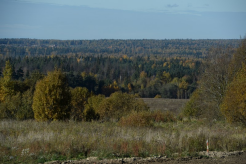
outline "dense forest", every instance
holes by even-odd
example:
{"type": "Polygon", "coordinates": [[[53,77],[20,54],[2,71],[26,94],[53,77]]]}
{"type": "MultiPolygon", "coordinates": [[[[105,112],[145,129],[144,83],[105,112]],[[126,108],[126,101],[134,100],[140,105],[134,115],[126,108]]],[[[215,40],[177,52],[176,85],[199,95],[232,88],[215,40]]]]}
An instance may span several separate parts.
{"type": "Polygon", "coordinates": [[[13,68],[13,79],[18,80],[23,82],[35,76],[34,74],[40,74],[45,75],[56,68],[65,73],[70,87],[74,88],[78,86],[84,87],[96,94],[103,94],[107,96],[114,92],[119,90],[133,94],[137,94],[140,97],[148,97],[152,98],[156,96],[167,98],[189,98],[191,94],[195,89],[197,84],[197,79],[203,59],[211,52],[211,47],[229,47],[234,50],[239,44],[240,40],[146,40],[68,40],[64,41],[60,40],[13,39],[0,39],[0,61],[1,73],[5,65],[5,61],[10,61],[13,68]]]}
{"type": "Polygon", "coordinates": [[[189,39],[159,40],[97,40],[48,40],[26,39],[0,39],[0,54],[7,56],[34,56],[57,55],[80,55],[84,56],[88,55],[92,56],[96,56],[100,55],[105,56],[111,56],[118,57],[123,55],[127,55],[128,57],[135,56],[148,56],[177,57],[189,57],[202,58],[207,55],[208,51],[213,47],[221,46],[224,47],[238,47],[240,40],[235,39],[225,40],[193,40],[189,39]]]}

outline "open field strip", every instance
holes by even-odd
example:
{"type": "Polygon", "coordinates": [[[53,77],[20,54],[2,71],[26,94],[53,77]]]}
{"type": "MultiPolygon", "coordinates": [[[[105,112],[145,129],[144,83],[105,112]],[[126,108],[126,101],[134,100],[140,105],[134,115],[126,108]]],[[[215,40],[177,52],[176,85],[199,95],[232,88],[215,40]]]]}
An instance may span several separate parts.
{"type": "Polygon", "coordinates": [[[26,121],[16,121],[4,120],[0,122],[0,163],[9,163],[18,162],[33,163],[58,160],[83,159],[94,155],[100,159],[107,158],[132,157],[166,156],[173,156],[174,153],[179,156],[194,155],[200,151],[206,151],[206,140],[209,139],[210,151],[223,151],[246,150],[246,129],[241,127],[234,126],[221,122],[215,123],[212,127],[208,127],[205,121],[199,121],[167,123],[156,124],[154,127],[139,127],[131,128],[121,127],[114,123],[84,122],[37,122],[32,120],[26,121]]]}

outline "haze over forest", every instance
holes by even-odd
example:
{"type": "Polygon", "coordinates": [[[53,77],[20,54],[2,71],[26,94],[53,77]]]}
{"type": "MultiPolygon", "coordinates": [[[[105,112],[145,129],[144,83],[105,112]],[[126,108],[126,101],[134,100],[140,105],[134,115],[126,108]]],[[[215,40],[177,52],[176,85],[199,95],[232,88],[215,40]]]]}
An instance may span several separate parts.
{"type": "Polygon", "coordinates": [[[90,0],[85,1],[75,0],[70,1],[64,0],[0,0],[0,38],[16,38],[57,39],[68,40],[79,39],[188,39],[238,39],[245,36],[246,22],[245,23],[246,14],[246,1],[242,0],[209,0],[203,1],[187,0],[183,1],[177,0],[156,0],[152,1],[144,0],[136,0],[132,1],[128,0],[122,1],[107,0],[103,1],[99,0],[90,0]]]}

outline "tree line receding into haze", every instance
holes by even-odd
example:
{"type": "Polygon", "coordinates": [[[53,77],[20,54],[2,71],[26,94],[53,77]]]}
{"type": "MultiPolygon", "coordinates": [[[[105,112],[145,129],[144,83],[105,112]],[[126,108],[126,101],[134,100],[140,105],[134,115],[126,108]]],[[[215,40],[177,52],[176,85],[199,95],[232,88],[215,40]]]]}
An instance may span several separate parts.
{"type": "MultiPolygon", "coordinates": [[[[131,111],[146,111],[147,109],[143,102],[136,98],[166,98],[187,99],[191,97],[184,110],[184,115],[191,117],[199,117],[211,115],[212,118],[220,119],[230,110],[230,103],[225,103],[225,99],[231,99],[231,95],[235,94],[234,98],[238,96],[237,93],[243,90],[229,89],[243,84],[244,77],[242,72],[244,71],[244,64],[240,63],[243,59],[244,40],[237,49],[235,40],[166,40],[162,41],[150,40],[113,40],[79,41],[36,40],[28,39],[1,39],[0,42],[6,53],[0,55],[0,64],[2,68],[1,75],[0,102],[1,118],[7,118],[22,119],[35,118],[38,120],[62,120],[71,118],[75,120],[112,119],[120,120],[124,116],[131,111]],[[162,55],[172,49],[172,52],[177,51],[190,44],[203,52],[203,55],[191,55],[183,53],[182,55],[162,55]],[[170,49],[163,49],[163,54],[153,53],[156,50],[153,45],[157,45],[157,49],[168,42],[170,49]],[[208,50],[204,49],[204,45],[208,46],[213,43],[225,43],[224,47],[222,46],[208,50]],[[46,52],[50,48],[54,50],[50,54],[36,55],[34,49],[39,49],[46,52]],[[83,46],[88,48],[99,47],[98,51],[79,52],[83,46]],[[122,105],[122,109],[120,113],[114,109],[119,108],[113,105],[116,101],[116,105],[123,104],[129,104],[129,106],[122,105]],[[110,51],[110,45],[114,47],[119,44],[120,52],[110,51]],[[143,45],[143,54],[137,53],[138,45],[143,45]],[[124,49],[128,49],[128,46],[132,48],[129,55],[123,53],[124,49]],[[19,48],[23,48],[25,52],[21,55],[17,54],[19,48]],[[58,52],[61,48],[64,52],[59,55],[53,52],[58,52]],[[103,54],[100,46],[107,47],[103,54]],[[146,48],[148,49],[150,54],[145,54],[146,48]],[[128,102],[121,102],[122,99],[128,102]],[[15,51],[15,55],[10,54],[15,51]],[[69,50],[65,51],[67,47],[69,50]]],[[[231,122],[235,121],[234,117],[229,119],[231,122]]],[[[239,110],[244,109],[242,105],[239,110]]]]}

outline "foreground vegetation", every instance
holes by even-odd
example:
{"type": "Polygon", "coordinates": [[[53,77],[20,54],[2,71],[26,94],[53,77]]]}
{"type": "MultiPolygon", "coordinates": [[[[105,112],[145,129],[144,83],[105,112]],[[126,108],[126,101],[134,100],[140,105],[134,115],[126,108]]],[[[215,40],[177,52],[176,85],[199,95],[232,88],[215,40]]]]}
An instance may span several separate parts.
{"type": "MultiPolygon", "coordinates": [[[[128,83],[123,87],[118,85],[119,80],[122,85],[121,76],[109,85],[105,85],[99,81],[93,83],[94,73],[82,72],[78,79],[85,86],[76,85],[72,87],[69,81],[69,75],[60,68],[56,68],[52,71],[48,71],[44,74],[37,72],[32,73],[30,77],[16,79],[16,77],[24,77],[21,69],[15,70],[10,60],[6,60],[0,83],[0,162],[5,163],[41,163],[51,160],[81,159],[90,156],[96,156],[100,158],[116,158],[136,156],[144,157],[151,156],[177,156],[196,155],[197,152],[206,150],[206,140],[209,141],[210,150],[221,151],[246,150],[246,131],[245,127],[246,123],[246,75],[246,40],[242,40],[241,44],[236,50],[232,48],[224,49],[213,49],[200,64],[202,69],[196,69],[198,65],[187,62],[181,58],[163,59],[160,63],[156,62],[158,58],[154,59],[145,58],[145,63],[151,63],[151,67],[146,73],[142,66],[150,66],[150,65],[137,65],[132,77],[133,83],[128,83]],[[183,110],[172,111],[166,106],[157,105],[159,101],[151,102],[147,99],[141,99],[139,90],[136,92],[135,87],[144,92],[148,87],[164,91],[151,97],[160,98],[164,95],[179,98],[187,98],[193,93],[183,110]],[[150,104],[154,102],[153,108],[159,106],[161,110],[151,110],[143,101],[150,104]],[[171,70],[178,72],[176,77],[165,71],[165,67],[171,70]],[[179,72],[187,67],[187,74],[179,72]],[[154,74],[150,73],[152,68],[154,74]],[[197,76],[198,71],[201,75],[197,76]],[[159,73],[156,73],[159,68],[159,73]]],[[[124,63],[134,61],[126,56],[115,60],[124,63]]],[[[175,106],[181,105],[174,101],[175,106]]],[[[108,57],[109,61],[115,59],[108,57]]],[[[152,92],[150,88],[148,94],[152,92]]]]}
{"type": "Polygon", "coordinates": [[[186,105],[183,112],[185,116],[196,118],[204,118],[209,119],[211,124],[215,120],[222,120],[226,119],[229,123],[239,123],[244,126],[246,125],[246,94],[245,90],[246,78],[246,38],[241,43],[241,44],[233,54],[230,49],[224,50],[218,50],[212,53],[207,57],[204,71],[201,75],[198,82],[199,84],[197,88],[193,93],[189,101],[186,105]]]}
{"type": "Polygon", "coordinates": [[[196,155],[198,151],[206,151],[206,140],[209,139],[209,146],[211,151],[223,151],[246,150],[246,129],[239,126],[232,125],[222,122],[216,122],[212,127],[208,126],[206,120],[195,120],[187,122],[180,122],[154,123],[153,127],[123,127],[116,123],[82,122],[61,122],[55,121],[50,123],[46,122],[37,122],[32,120],[20,121],[2,120],[0,123],[0,163],[42,163],[46,161],[57,160],[83,159],[87,157],[94,156],[101,158],[110,158],[133,157],[165,156],[172,157],[174,153],[178,156],[196,155]]]}

